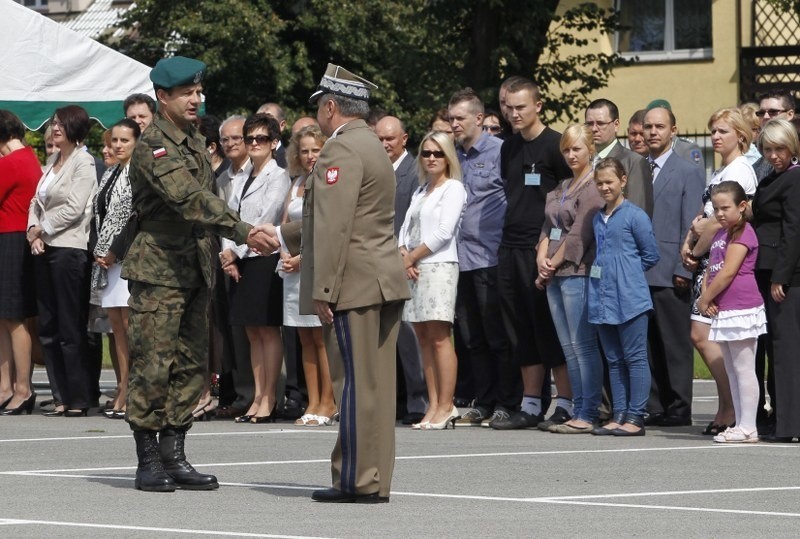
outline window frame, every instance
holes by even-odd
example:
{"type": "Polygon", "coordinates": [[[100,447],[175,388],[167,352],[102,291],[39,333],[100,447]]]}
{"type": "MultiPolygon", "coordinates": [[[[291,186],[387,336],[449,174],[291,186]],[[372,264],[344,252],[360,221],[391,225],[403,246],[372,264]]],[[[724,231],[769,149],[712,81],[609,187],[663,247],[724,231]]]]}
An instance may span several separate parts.
{"type": "MultiPolygon", "coordinates": [[[[710,18],[712,34],[710,47],[686,49],[675,49],[674,0],[661,0],[665,3],[664,40],[664,49],[657,51],[636,51],[624,52],[619,50],[620,32],[615,32],[614,39],[614,49],[625,59],[636,59],[640,62],[678,61],[693,60],[708,60],[713,59],[713,0],[710,4],[710,18]]],[[[615,11],[621,12],[623,0],[615,0],[615,11]]],[[[630,2],[637,0],[626,0],[630,2]]]]}
{"type": "Polygon", "coordinates": [[[32,0],[33,5],[27,5],[26,2],[31,0],[15,0],[21,5],[30,9],[39,11],[48,10],[48,0],[32,0]]]}

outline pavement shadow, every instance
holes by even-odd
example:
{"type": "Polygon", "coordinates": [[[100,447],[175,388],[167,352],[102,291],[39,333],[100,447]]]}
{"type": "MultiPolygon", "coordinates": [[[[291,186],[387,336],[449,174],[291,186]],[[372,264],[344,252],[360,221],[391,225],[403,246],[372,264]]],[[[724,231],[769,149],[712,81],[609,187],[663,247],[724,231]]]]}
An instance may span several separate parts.
{"type": "Polygon", "coordinates": [[[135,474],[126,475],[123,477],[118,478],[102,477],[90,477],[86,478],[86,481],[92,483],[96,483],[112,487],[112,488],[127,489],[132,489],[134,486],[134,482],[135,474]]]}
{"type": "Polygon", "coordinates": [[[328,487],[317,485],[292,485],[283,486],[279,485],[275,485],[251,487],[252,490],[260,492],[265,492],[277,497],[288,498],[308,498],[310,499],[312,491],[326,488],[328,487]]]}

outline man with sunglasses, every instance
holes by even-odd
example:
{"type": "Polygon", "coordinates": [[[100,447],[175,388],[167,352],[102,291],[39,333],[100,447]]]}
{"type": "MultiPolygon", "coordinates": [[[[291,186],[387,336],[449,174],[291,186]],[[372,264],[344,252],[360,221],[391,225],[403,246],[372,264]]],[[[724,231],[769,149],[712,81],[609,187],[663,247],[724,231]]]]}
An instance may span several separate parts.
{"type": "Polygon", "coordinates": [[[152,122],[143,133],[134,151],[129,174],[138,229],[124,259],[122,274],[129,281],[130,293],[129,337],[131,362],[126,419],[134,433],[138,463],[134,486],[140,490],[168,492],[179,488],[191,490],[210,490],[218,488],[216,476],[198,473],[187,461],[184,449],[186,432],[192,425],[192,413],[204,386],[208,352],[208,324],[207,309],[213,276],[210,233],[223,236],[268,253],[279,245],[277,241],[261,237],[249,237],[250,225],[241,221],[222,199],[213,193],[213,177],[205,141],[195,126],[201,102],[205,63],[177,56],[159,61],[150,73],[159,106],[152,122]]]}
{"type": "MultiPolygon", "coordinates": [[[[770,120],[779,119],[783,119],[792,122],[795,116],[796,101],[791,92],[784,90],[774,90],[762,95],[759,100],[759,110],[754,114],[759,117],[762,129],[770,120]]],[[[773,172],[773,168],[762,156],[753,165],[757,178],[759,182],[773,172]]]]}

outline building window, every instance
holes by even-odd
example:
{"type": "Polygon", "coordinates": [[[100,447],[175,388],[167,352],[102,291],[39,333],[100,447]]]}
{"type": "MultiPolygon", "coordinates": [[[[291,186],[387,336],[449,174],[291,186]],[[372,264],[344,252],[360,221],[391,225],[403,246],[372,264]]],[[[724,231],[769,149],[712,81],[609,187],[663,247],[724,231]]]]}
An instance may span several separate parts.
{"type": "Polygon", "coordinates": [[[617,33],[617,50],[627,57],[639,56],[640,61],[707,59],[712,57],[711,0],[617,0],[617,8],[620,13],[622,24],[626,29],[617,33]]]}
{"type": "Polygon", "coordinates": [[[43,9],[47,8],[48,4],[48,0],[17,0],[17,2],[22,4],[27,7],[34,9],[43,9]]]}

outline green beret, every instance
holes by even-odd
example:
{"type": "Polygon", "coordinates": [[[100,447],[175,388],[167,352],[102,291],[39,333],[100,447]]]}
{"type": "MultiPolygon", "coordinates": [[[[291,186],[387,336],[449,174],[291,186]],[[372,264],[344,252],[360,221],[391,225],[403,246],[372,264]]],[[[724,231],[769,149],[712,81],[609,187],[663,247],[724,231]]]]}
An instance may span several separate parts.
{"type": "Polygon", "coordinates": [[[646,106],[646,110],[650,110],[656,108],[664,108],[671,111],[671,105],[667,100],[663,99],[657,99],[652,101],[646,106]]]}
{"type": "Polygon", "coordinates": [[[160,59],[150,73],[150,79],[155,86],[167,89],[182,86],[196,84],[202,82],[206,68],[206,64],[198,60],[175,55],[174,57],[160,59]]]}

